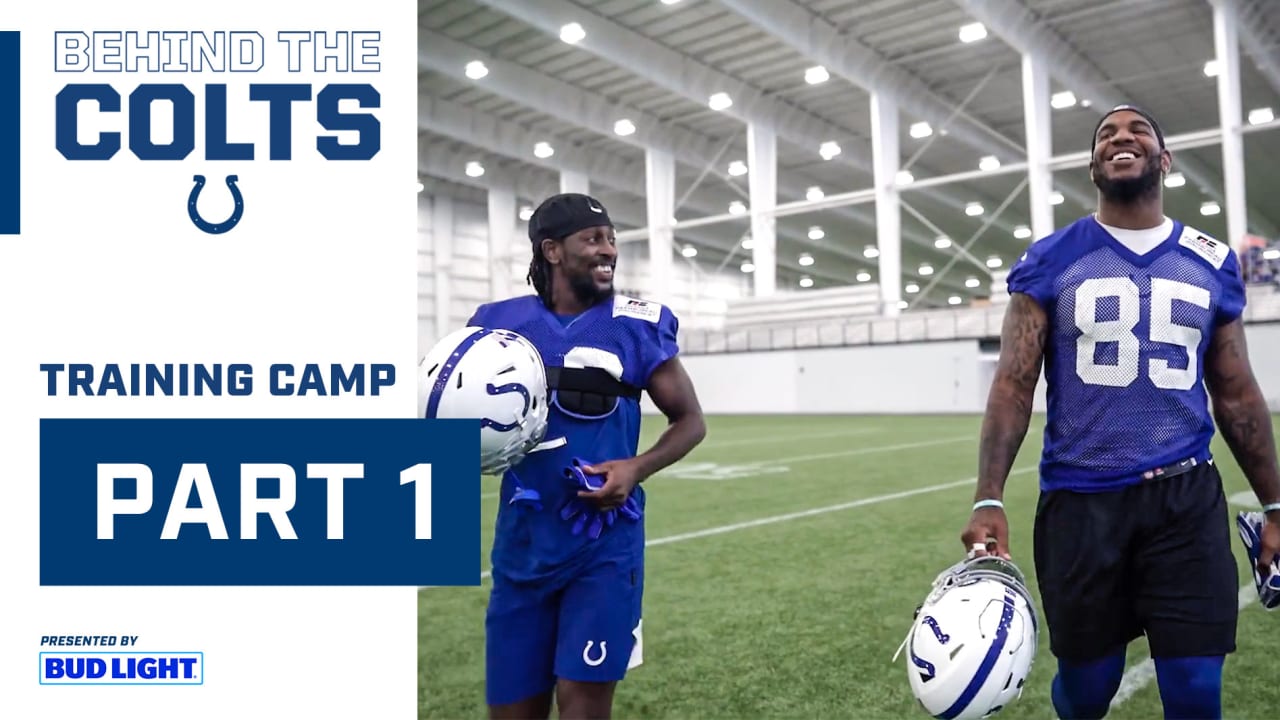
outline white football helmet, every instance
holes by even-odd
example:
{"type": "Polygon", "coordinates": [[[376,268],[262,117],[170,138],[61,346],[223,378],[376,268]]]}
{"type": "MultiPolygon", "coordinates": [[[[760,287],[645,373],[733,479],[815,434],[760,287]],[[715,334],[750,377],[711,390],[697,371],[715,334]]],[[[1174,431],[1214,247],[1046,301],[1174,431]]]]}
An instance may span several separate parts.
{"type": "Polygon", "coordinates": [[[905,644],[908,654],[908,674],[912,693],[930,715],[951,720],[964,720],[990,716],[1018,698],[1029,674],[1037,647],[1038,632],[1036,611],[1022,575],[1013,563],[991,556],[965,560],[945,570],[935,579],[933,588],[917,612],[905,644]]]}
{"type": "Polygon", "coordinates": [[[549,412],[545,369],[539,353],[527,339],[509,330],[467,327],[444,336],[426,355],[419,366],[419,416],[429,418],[479,419],[481,423],[481,470],[483,474],[498,475],[519,462],[529,450],[541,442],[546,432],[549,412]]]}

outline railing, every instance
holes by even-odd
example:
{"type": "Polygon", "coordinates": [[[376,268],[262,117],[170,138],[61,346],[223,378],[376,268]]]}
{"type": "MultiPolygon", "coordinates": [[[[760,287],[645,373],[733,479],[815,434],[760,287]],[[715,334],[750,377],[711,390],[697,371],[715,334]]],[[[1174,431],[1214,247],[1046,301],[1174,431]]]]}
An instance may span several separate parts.
{"type": "MultiPolygon", "coordinates": [[[[681,330],[679,340],[682,353],[691,355],[725,353],[953,340],[999,338],[1007,303],[999,302],[989,306],[907,312],[893,318],[862,314],[837,318],[820,317],[826,310],[815,310],[806,320],[802,310],[790,309],[757,317],[757,323],[712,330],[702,329],[681,330]]],[[[1247,302],[1244,318],[1246,323],[1280,321],[1280,289],[1273,285],[1254,285],[1247,288],[1247,302]]],[[[745,313],[738,320],[753,316],[745,313]]]]}

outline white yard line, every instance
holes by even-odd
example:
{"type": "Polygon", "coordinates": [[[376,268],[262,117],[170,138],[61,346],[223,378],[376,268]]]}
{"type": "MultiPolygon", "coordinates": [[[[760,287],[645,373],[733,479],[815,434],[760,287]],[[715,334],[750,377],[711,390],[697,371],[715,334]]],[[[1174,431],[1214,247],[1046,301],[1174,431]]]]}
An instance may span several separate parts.
{"type": "Polygon", "coordinates": [[[965,480],[952,482],[832,505],[742,522],[659,538],[646,542],[646,547],[656,546],[727,533],[739,530],[785,522],[879,503],[968,485],[973,486],[977,478],[971,478],[965,480]]]}
{"type": "Polygon", "coordinates": [[[731,440],[713,441],[698,445],[693,452],[712,450],[721,448],[764,443],[793,442],[814,439],[824,439],[866,434],[878,432],[878,429],[868,428],[855,428],[841,431],[830,431],[822,433],[816,433],[785,435],[773,435],[765,437],[747,438],[736,438],[731,440]]]}
{"type": "Polygon", "coordinates": [[[742,465],[773,465],[845,457],[881,452],[912,449],[961,442],[973,442],[976,438],[971,434],[966,435],[909,443],[861,448],[834,452],[796,456],[744,463],[742,465]]]}
{"type": "MultiPolygon", "coordinates": [[[[1110,708],[1114,709],[1126,701],[1156,678],[1155,663],[1150,657],[1125,672],[1118,690],[1111,702],[1110,708]]],[[[1258,602],[1256,589],[1254,583],[1250,582],[1239,587],[1238,602],[1238,611],[1242,611],[1247,607],[1258,602]]]]}
{"type": "MultiPolygon", "coordinates": [[[[955,442],[973,442],[973,436],[957,436],[948,438],[935,439],[919,442],[905,442],[898,445],[880,445],[872,447],[862,447],[834,452],[820,452],[816,455],[793,455],[789,457],[774,457],[768,460],[755,460],[748,462],[734,462],[740,468],[750,468],[754,466],[784,465],[790,462],[807,462],[811,460],[830,460],[834,457],[851,457],[857,455],[868,455],[874,452],[890,452],[898,450],[914,450],[919,447],[931,447],[935,445],[950,445],[955,442]]],[[[500,495],[496,492],[487,492],[480,496],[480,500],[489,500],[500,495]]],[[[649,481],[662,479],[664,473],[658,473],[649,481]]]]}
{"type": "MultiPolygon", "coordinates": [[[[718,450],[723,447],[733,447],[745,445],[759,445],[766,442],[790,442],[805,441],[805,439],[823,439],[840,437],[859,436],[878,431],[871,428],[857,428],[849,430],[841,430],[841,432],[835,432],[812,434],[799,434],[799,436],[776,436],[764,438],[739,438],[728,441],[712,443],[695,447],[694,453],[706,450],[718,450]]],[[[502,494],[498,492],[487,492],[480,496],[480,500],[492,500],[502,494]]],[[[660,477],[661,473],[654,477],[660,477]]]]}
{"type": "MultiPolygon", "coordinates": [[[[975,440],[972,435],[965,435],[911,443],[868,447],[825,453],[786,457],[759,461],[754,461],[735,464],[743,467],[760,466],[769,466],[854,456],[882,452],[888,452],[913,449],[975,440]]],[[[499,497],[499,492],[489,492],[481,495],[481,500],[499,497]]],[[[655,480],[664,477],[661,472],[651,478],[655,480]]]]}
{"type": "MultiPolygon", "coordinates": [[[[739,530],[785,522],[900,499],[975,484],[976,477],[963,480],[929,486],[800,511],[777,515],[649,540],[645,543],[646,548],[728,533],[739,530]]],[[[1013,470],[1010,474],[1021,474],[1037,470],[1039,465],[1013,470]]],[[[488,579],[491,575],[489,570],[481,574],[481,580],[488,579]]]]}

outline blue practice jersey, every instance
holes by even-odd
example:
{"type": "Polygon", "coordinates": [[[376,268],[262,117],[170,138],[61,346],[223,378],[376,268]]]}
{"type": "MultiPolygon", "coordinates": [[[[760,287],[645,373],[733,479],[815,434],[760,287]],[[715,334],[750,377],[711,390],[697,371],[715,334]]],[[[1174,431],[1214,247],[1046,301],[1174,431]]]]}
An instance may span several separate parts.
{"type": "MultiPolygon", "coordinates": [[[[565,503],[575,498],[579,487],[563,474],[575,456],[590,464],[636,456],[638,449],[641,416],[639,400],[619,396],[609,411],[590,416],[567,408],[553,391],[546,436],[541,446],[504,474],[492,557],[493,571],[515,581],[553,581],[565,577],[602,558],[634,559],[642,555],[644,542],[643,519],[636,521],[621,516],[594,541],[584,532],[574,535],[571,523],[561,519],[560,510],[565,503]],[[524,503],[509,503],[517,486],[538,492],[543,509],[537,510],[524,503]]],[[[537,348],[547,368],[602,368],[617,380],[637,388],[646,389],[653,370],[677,354],[677,318],[662,304],[617,295],[572,318],[557,317],[532,295],[480,306],[468,325],[511,330],[525,337],[537,348]]],[[[632,493],[641,510],[644,506],[644,490],[638,485],[632,493]]]]}
{"type": "Polygon", "coordinates": [[[1038,242],[1013,266],[1008,277],[1008,291],[1028,294],[1045,309],[1050,326],[1045,349],[1048,412],[1040,470],[1042,490],[1106,491],[1137,482],[1145,471],[1191,457],[1204,462],[1214,430],[1203,381],[1205,353],[1215,328],[1239,317],[1245,305],[1244,289],[1235,255],[1228,246],[1176,221],[1170,236],[1143,256],[1132,252],[1089,216],[1038,242]]]}

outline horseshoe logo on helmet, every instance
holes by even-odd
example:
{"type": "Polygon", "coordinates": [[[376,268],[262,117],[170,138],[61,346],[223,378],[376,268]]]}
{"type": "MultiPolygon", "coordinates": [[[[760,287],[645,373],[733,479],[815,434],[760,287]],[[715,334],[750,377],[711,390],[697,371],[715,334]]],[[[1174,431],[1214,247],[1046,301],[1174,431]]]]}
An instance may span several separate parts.
{"type": "Polygon", "coordinates": [[[188,204],[188,211],[190,218],[197,228],[207,233],[214,234],[219,234],[227,232],[236,226],[240,220],[244,210],[243,196],[236,184],[238,180],[238,175],[228,175],[225,181],[231,193],[234,203],[234,208],[228,219],[218,223],[212,223],[207,221],[200,216],[197,206],[197,200],[206,182],[205,175],[194,175],[193,179],[195,183],[189,195],[188,204]]]}
{"type": "Polygon", "coordinates": [[[508,423],[502,423],[490,418],[481,418],[481,426],[491,428],[499,432],[509,432],[521,424],[523,418],[528,414],[532,401],[531,393],[524,385],[517,383],[510,383],[497,386],[489,382],[486,386],[486,392],[492,396],[508,394],[518,394],[522,397],[524,405],[522,410],[515,417],[515,421],[508,423]]]}
{"type": "Polygon", "coordinates": [[[601,665],[607,656],[606,641],[600,641],[600,652],[598,658],[593,660],[590,655],[594,641],[588,641],[582,654],[583,661],[589,666],[594,667],[601,665]]]}
{"type": "Polygon", "coordinates": [[[936,619],[932,616],[926,616],[922,621],[932,629],[933,633],[940,644],[946,645],[950,640],[950,636],[942,631],[936,619]]]}

